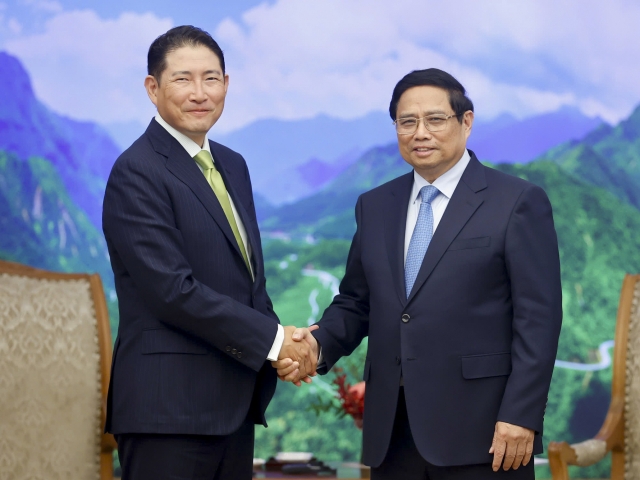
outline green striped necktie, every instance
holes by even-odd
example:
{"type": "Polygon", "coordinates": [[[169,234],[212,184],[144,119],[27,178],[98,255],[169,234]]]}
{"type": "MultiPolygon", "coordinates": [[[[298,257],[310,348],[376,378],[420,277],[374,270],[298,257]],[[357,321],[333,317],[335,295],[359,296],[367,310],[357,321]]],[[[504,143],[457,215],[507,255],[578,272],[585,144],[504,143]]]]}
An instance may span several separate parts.
{"type": "Polygon", "coordinates": [[[246,251],[232,210],[231,205],[224,182],[220,174],[214,165],[212,155],[206,150],[201,150],[194,158],[196,162],[203,170],[204,176],[212,188],[225,214],[241,252],[246,265],[249,271],[253,277],[246,251]]]}

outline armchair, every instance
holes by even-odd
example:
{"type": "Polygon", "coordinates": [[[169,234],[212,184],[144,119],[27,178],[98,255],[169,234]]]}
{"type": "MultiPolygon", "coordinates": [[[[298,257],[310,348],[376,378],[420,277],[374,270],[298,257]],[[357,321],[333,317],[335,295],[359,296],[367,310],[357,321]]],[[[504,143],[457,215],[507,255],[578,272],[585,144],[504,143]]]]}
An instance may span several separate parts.
{"type": "Polygon", "coordinates": [[[107,307],[99,275],[54,273],[0,260],[0,477],[20,479],[74,480],[89,479],[113,480],[112,452],[116,445],[112,436],[103,434],[112,350],[107,307]]]}
{"type": "Polygon", "coordinates": [[[595,438],[571,445],[565,442],[551,442],[548,448],[549,464],[553,480],[569,480],[568,465],[589,466],[603,459],[609,451],[612,455],[611,480],[631,480],[640,479],[640,275],[627,274],[623,281],[616,324],[611,401],[604,423],[595,438]]]}

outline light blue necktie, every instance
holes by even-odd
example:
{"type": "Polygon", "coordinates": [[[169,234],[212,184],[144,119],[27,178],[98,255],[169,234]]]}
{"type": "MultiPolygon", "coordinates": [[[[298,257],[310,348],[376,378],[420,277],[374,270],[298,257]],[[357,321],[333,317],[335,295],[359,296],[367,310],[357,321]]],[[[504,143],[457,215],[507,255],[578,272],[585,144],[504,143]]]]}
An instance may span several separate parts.
{"type": "Polygon", "coordinates": [[[431,203],[440,192],[436,187],[430,185],[421,188],[419,195],[421,198],[421,204],[416,224],[412,235],[407,254],[405,265],[405,278],[406,294],[408,298],[412,289],[421,266],[426,252],[433,235],[434,218],[431,203]]]}

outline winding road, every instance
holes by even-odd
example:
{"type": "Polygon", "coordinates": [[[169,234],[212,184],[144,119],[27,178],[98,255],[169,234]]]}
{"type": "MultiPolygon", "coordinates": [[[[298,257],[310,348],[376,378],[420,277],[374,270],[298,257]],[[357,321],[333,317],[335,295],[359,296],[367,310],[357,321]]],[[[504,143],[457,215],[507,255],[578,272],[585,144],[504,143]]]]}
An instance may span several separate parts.
{"type": "MultiPolygon", "coordinates": [[[[303,269],[302,272],[303,276],[315,277],[319,280],[323,288],[329,288],[333,297],[339,293],[339,282],[338,278],[326,271],[310,269],[303,269]]],[[[311,315],[308,320],[308,325],[312,325],[317,319],[320,309],[317,300],[319,289],[313,289],[309,296],[309,302],[311,309],[311,315]]]]}
{"type": "Polygon", "coordinates": [[[609,352],[610,349],[614,347],[614,340],[609,340],[601,343],[598,348],[599,356],[601,360],[597,363],[587,364],[557,360],[555,362],[555,367],[579,371],[596,371],[606,369],[612,365],[612,358],[609,352]]]}

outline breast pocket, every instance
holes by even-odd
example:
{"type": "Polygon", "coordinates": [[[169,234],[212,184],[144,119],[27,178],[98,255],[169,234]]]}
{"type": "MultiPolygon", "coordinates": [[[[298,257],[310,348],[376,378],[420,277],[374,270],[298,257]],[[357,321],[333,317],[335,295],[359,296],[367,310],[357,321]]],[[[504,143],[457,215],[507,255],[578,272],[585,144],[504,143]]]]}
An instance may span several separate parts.
{"type": "Polygon", "coordinates": [[[502,376],[506,376],[510,374],[512,369],[510,353],[496,353],[492,354],[471,355],[461,357],[462,376],[466,379],[475,379],[502,376]]]}
{"type": "Polygon", "coordinates": [[[205,355],[209,353],[207,347],[201,344],[196,340],[190,338],[183,334],[166,329],[156,329],[152,330],[145,330],[142,334],[142,354],[146,355],[151,354],[171,353],[178,354],[205,355]]]}
{"type": "Polygon", "coordinates": [[[448,251],[468,249],[478,248],[489,247],[491,243],[491,239],[490,235],[485,237],[463,238],[454,240],[449,246],[448,251]]]}

